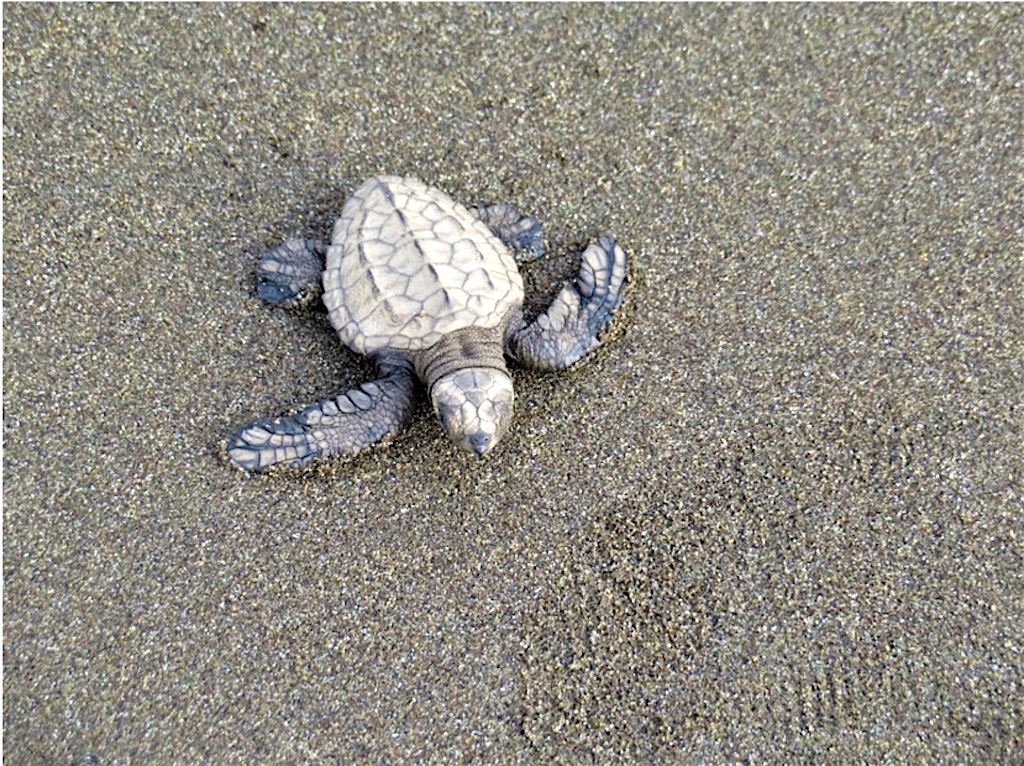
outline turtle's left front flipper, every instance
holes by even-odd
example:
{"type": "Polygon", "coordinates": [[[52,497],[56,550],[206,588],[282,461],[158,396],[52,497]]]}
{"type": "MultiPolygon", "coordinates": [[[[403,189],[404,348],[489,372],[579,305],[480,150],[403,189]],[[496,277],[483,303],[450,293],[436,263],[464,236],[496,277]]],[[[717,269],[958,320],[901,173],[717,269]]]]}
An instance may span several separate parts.
{"type": "Polygon", "coordinates": [[[228,458],[245,471],[261,472],[274,467],[300,468],[315,459],[359,452],[387,438],[402,428],[413,414],[416,404],[416,382],[411,366],[404,362],[378,361],[379,379],[334,397],[308,406],[293,416],[260,419],[237,430],[228,440],[226,448],[228,458]]]}
{"type": "Polygon", "coordinates": [[[558,370],[567,368],[601,345],[600,336],[622,303],[627,272],[627,255],[611,236],[602,236],[584,251],[578,277],[575,283],[564,287],[546,311],[531,324],[514,332],[510,340],[509,354],[516,361],[528,367],[544,370],[558,370]]]}

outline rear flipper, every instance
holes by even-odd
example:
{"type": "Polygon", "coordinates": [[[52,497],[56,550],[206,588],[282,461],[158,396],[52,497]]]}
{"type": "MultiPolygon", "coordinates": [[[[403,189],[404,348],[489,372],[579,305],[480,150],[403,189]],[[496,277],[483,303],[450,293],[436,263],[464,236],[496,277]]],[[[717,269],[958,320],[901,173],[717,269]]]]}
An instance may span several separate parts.
{"type": "Polygon", "coordinates": [[[405,363],[378,363],[379,379],[333,398],[310,405],[293,416],[260,419],[237,430],[227,441],[227,454],[230,460],[245,471],[261,472],[274,467],[300,468],[315,459],[342,454],[355,454],[391,436],[406,424],[416,408],[416,382],[411,367],[405,363]]]}
{"type": "Polygon", "coordinates": [[[488,227],[506,246],[512,250],[517,260],[530,260],[543,254],[544,250],[542,239],[542,224],[532,216],[520,214],[514,206],[506,203],[497,203],[490,205],[469,207],[469,211],[488,227]]]}
{"type": "Polygon", "coordinates": [[[542,370],[558,370],[567,368],[601,345],[600,334],[610,323],[614,313],[622,303],[627,271],[627,255],[611,236],[602,236],[584,251],[577,281],[564,287],[546,311],[531,324],[513,332],[509,344],[510,356],[524,366],[542,370]]]}
{"type": "Polygon", "coordinates": [[[258,280],[257,289],[260,297],[275,305],[290,306],[305,306],[318,298],[323,293],[322,276],[328,243],[312,239],[292,238],[261,256],[257,274],[258,280]]]}

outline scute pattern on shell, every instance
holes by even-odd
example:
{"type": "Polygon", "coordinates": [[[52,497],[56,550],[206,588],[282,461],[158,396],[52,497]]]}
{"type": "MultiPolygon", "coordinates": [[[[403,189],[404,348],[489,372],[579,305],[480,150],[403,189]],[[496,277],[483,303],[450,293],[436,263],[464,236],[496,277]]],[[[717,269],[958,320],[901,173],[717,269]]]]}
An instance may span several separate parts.
{"type": "Polygon", "coordinates": [[[510,309],[523,303],[523,284],[513,257],[484,224],[447,195],[416,180],[381,176],[368,181],[349,197],[335,226],[324,273],[324,301],[341,340],[358,353],[366,355],[385,348],[416,351],[430,347],[446,334],[468,326],[494,327],[510,309]]]}

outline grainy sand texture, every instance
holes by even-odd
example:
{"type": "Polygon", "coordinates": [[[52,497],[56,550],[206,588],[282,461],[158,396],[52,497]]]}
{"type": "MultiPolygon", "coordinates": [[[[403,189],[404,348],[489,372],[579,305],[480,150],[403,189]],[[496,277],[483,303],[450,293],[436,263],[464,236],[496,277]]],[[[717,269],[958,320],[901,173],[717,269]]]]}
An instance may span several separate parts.
{"type": "Polygon", "coordinates": [[[1020,6],[336,5],[3,5],[3,236],[4,764],[693,763],[1019,763],[1024,747],[1024,501],[1024,12],[1020,6]],[[575,271],[579,249],[601,232],[616,235],[633,257],[630,305],[618,340],[566,376],[518,372],[514,430],[486,461],[456,452],[425,405],[393,445],[322,472],[249,478],[223,460],[224,438],[252,417],[285,412],[367,379],[372,367],[336,342],[323,311],[285,312],[258,301],[253,285],[257,254],[295,231],[323,236],[352,188],[375,173],[414,174],[466,203],[506,200],[544,220],[549,255],[523,268],[531,307],[542,306],[575,271]]]}

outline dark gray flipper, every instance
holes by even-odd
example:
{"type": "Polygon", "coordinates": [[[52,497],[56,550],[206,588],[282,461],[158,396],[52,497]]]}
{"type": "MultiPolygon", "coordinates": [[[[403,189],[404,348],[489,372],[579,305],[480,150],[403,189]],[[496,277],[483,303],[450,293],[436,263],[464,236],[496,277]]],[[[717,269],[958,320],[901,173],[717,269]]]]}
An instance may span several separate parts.
{"type": "Polygon", "coordinates": [[[531,324],[513,332],[509,342],[509,354],[513,359],[527,367],[544,370],[559,370],[569,367],[601,344],[599,335],[610,323],[613,315],[622,302],[627,271],[627,255],[611,236],[602,236],[583,252],[577,283],[566,285],[545,312],[531,324]]]}
{"type": "Polygon", "coordinates": [[[292,238],[262,255],[259,263],[257,288],[259,296],[272,304],[285,306],[306,305],[319,297],[323,293],[322,276],[328,243],[312,239],[292,238]]]}
{"type": "Polygon", "coordinates": [[[485,224],[504,244],[512,250],[517,260],[532,259],[543,254],[544,250],[542,239],[542,225],[534,216],[523,215],[512,205],[505,203],[497,203],[492,205],[468,207],[469,211],[485,224]]]}
{"type": "Polygon", "coordinates": [[[273,467],[300,468],[315,459],[360,452],[394,434],[406,424],[414,412],[416,403],[416,380],[410,364],[392,360],[378,363],[379,379],[333,398],[310,405],[293,416],[260,419],[237,430],[227,441],[227,456],[244,471],[261,472],[273,467]]]}

